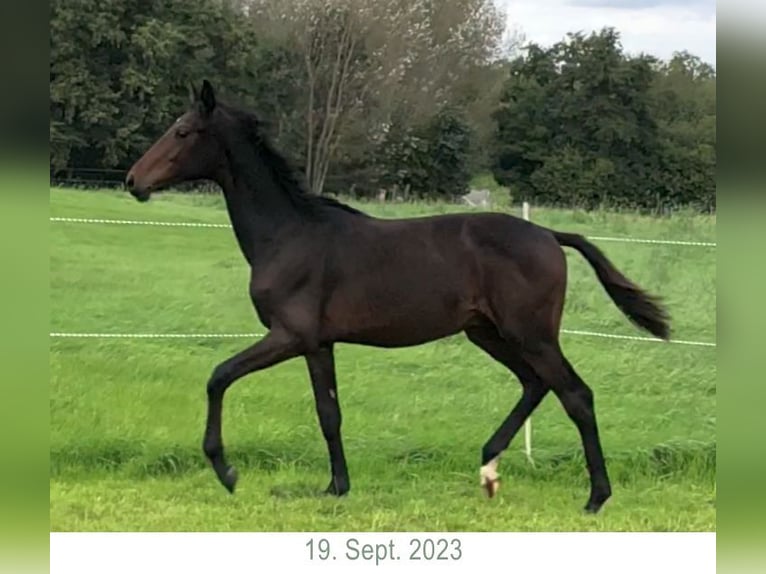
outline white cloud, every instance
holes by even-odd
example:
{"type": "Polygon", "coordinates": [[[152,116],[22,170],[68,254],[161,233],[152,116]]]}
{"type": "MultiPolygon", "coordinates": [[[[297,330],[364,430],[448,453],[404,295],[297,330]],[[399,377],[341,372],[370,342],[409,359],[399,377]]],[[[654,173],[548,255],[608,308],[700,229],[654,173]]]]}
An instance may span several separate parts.
{"type": "Polygon", "coordinates": [[[642,52],[667,60],[677,51],[686,50],[712,64],[716,64],[716,19],[715,6],[708,0],[637,0],[630,1],[590,0],[497,0],[508,15],[509,25],[519,29],[528,41],[548,46],[562,40],[568,32],[581,31],[587,33],[607,27],[614,27],[620,34],[623,47],[627,53],[635,54],[642,52]]]}

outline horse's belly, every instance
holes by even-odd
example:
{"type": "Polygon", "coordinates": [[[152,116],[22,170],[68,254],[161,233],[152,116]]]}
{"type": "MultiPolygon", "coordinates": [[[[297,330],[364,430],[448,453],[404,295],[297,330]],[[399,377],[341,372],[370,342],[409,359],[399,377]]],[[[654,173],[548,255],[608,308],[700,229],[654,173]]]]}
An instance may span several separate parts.
{"type": "Polygon", "coordinates": [[[330,338],[338,341],[386,347],[410,346],[420,344],[460,332],[473,315],[471,305],[466,302],[456,293],[433,293],[425,297],[409,297],[404,293],[389,293],[376,295],[372,293],[358,300],[349,299],[333,302],[328,306],[326,318],[330,338]]]}
{"type": "Polygon", "coordinates": [[[342,342],[390,348],[413,346],[421,344],[458,333],[462,330],[457,324],[436,326],[410,325],[389,326],[382,328],[366,328],[347,332],[336,337],[337,341],[342,342]]]}

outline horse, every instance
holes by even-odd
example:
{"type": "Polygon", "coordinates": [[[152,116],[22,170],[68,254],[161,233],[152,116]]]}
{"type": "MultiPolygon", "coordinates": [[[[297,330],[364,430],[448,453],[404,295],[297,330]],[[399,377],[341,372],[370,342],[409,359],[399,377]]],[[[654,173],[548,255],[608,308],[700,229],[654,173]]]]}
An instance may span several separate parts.
{"type": "Polygon", "coordinates": [[[579,432],[590,482],[590,493],[584,511],[597,514],[612,492],[599,436],[593,393],[564,355],[558,340],[568,278],[564,247],[573,248],[587,260],[611,300],[634,325],[663,340],[670,340],[670,318],[661,298],[649,293],[624,276],[597,247],[580,235],[552,230],[509,214],[486,212],[446,214],[397,219],[376,218],[337,200],[309,192],[298,172],[272,142],[262,121],[252,111],[218,100],[211,82],[205,79],[187,109],[128,171],[124,185],[140,203],[149,200],[152,193],[184,182],[207,181],[221,187],[235,238],[250,269],[249,294],[256,314],[268,334],[215,367],[207,382],[207,420],[201,448],[221,484],[233,495],[238,474],[226,461],[221,431],[223,398],[227,388],[244,376],[300,356],[305,360],[312,388],[319,425],[327,446],[331,478],[326,493],[343,496],[351,489],[341,432],[342,419],[334,360],[334,346],[339,343],[392,349],[412,346],[463,333],[473,344],[514,374],[522,386],[522,396],[481,450],[479,485],[491,499],[501,484],[497,468],[500,457],[534,409],[552,390],[579,432]]]}

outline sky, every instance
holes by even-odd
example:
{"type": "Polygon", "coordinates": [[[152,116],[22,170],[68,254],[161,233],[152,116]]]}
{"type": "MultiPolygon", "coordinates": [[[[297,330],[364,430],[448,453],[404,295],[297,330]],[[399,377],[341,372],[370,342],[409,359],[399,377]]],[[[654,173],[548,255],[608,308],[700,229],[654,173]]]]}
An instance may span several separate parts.
{"type": "Polygon", "coordinates": [[[562,40],[568,32],[581,31],[587,33],[606,27],[614,27],[620,34],[624,51],[631,54],[644,53],[668,60],[676,51],[686,50],[715,66],[716,62],[716,0],[496,0],[508,15],[509,25],[522,33],[526,41],[548,46],[562,40]]]}

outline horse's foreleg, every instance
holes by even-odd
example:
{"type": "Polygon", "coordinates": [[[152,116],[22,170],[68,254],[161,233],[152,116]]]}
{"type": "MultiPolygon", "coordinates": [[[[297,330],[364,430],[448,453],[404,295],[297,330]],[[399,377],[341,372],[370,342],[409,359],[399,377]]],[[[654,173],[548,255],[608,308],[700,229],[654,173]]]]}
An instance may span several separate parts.
{"type": "Polygon", "coordinates": [[[229,466],[225,461],[221,430],[222,407],[224,394],[227,388],[239,379],[250,373],[270,367],[300,354],[300,345],[298,340],[286,332],[273,330],[260,341],[218,365],[214,370],[207,385],[208,403],[207,421],[203,444],[203,449],[222,484],[233,494],[237,478],[235,469],[229,466]]]}
{"type": "Polygon", "coordinates": [[[327,489],[328,493],[340,496],[348,492],[350,488],[350,484],[341,436],[341,424],[342,418],[338,399],[333,350],[331,346],[325,346],[312,353],[306,355],[307,364],[309,370],[321,429],[327,444],[330,459],[331,473],[331,482],[327,489]]]}

